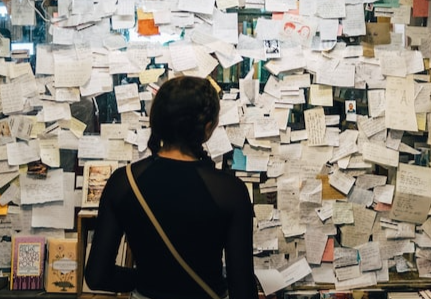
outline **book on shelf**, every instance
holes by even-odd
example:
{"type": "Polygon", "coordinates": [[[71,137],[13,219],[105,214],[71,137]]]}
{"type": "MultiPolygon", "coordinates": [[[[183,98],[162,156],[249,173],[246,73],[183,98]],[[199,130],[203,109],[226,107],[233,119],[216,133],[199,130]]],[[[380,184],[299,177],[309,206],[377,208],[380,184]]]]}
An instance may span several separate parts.
{"type": "Polygon", "coordinates": [[[44,288],[44,263],[46,247],[45,249],[46,240],[44,236],[32,235],[14,235],[12,238],[11,266],[10,287],[11,290],[36,290],[44,288]]]}
{"type": "Polygon", "coordinates": [[[73,238],[68,239],[66,238],[49,238],[47,241],[47,256],[45,268],[45,281],[44,279],[45,291],[48,293],[77,293],[77,269],[78,265],[77,260],[77,248],[78,244],[77,239],[73,238]]]}

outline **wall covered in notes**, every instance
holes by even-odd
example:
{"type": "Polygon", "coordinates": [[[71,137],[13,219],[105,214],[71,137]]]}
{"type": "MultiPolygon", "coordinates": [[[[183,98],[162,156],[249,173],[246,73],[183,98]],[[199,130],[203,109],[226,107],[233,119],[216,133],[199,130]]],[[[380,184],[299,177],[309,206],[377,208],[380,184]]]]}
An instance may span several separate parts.
{"type": "Polygon", "coordinates": [[[429,65],[431,54],[431,32],[428,24],[429,0],[251,0],[69,1],[9,0],[2,3],[5,13],[0,14],[0,233],[0,271],[10,271],[10,237],[18,232],[62,238],[67,232],[76,230],[76,213],[81,209],[96,209],[100,190],[88,182],[96,180],[101,185],[115,168],[148,156],[147,141],[149,136],[148,115],[154,95],[167,78],[188,75],[211,78],[221,97],[220,124],[205,146],[218,166],[241,178],[249,187],[256,215],[254,240],[256,273],[263,291],[268,294],[290,287],[329,285],[338,290],[375,287],[415,279],[426,282],[431,276],[431,194],[430,139],[431,91],[429,65]]]}

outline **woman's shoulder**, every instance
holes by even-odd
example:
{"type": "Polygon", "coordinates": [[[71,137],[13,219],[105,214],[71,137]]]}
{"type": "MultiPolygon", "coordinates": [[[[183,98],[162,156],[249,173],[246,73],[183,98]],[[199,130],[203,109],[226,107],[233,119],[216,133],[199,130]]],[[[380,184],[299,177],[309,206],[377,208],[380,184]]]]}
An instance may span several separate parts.
{"type": "Polygon", "coordinates": [[[220,169],[213,167],[201,167],[200,166],[199,171],[205,180],[206,179],[210,180],[214,182],[218,182],[223,185],[233,187],[233,186],[244,187],[245,185],[243,181],[237,177],[231,172],[225,169],[220,169]]]}

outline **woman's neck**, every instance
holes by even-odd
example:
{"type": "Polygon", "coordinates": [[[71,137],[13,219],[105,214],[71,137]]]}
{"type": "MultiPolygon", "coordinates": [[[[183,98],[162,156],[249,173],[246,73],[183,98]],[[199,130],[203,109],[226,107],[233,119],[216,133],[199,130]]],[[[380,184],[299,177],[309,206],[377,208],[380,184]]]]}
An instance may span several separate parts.
{"type": "Polygon", "coordinates": [[[158,155],[161,157],[177,160],[186,161],[197,161],[198,159],[194,156],[183,152],[178,149],[174,148],[170,149],[163,148],[159,150],[158,155]]]}

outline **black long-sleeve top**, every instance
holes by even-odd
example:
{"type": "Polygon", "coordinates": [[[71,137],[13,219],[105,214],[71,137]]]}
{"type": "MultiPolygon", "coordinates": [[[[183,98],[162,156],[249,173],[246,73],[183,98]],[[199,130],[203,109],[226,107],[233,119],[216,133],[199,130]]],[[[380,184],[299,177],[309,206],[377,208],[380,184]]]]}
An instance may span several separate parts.
{"type": "MultiPolygon", "coordinates": [[[[238,178],[209,166],[201,161],[182,161],[158,157],[149,157],[133,164],[132,169],[135,179],[145,199],[173,244],[184,259],[205,282],[219,295],[229,291],[230,299],[254,299],[258,298],[253,266],[252,233],[253,214],[251,201],[246,186],[238,178]],[[223,249],[225,253],[226,279],[223,275],[223,249]]],[[[154,299],[197,299],[210,298],[201,288],[181,267],[169,251],[155,230],[129,185],[124,167],[116,170],[109,179],[102,194],[90,253],[85,272],[86,282],[91,289],[118,292],[127,292],[137,289],[141,294],[154,299]],[[122,234],[125,233],[136,264],[134,269],[114,266],[122,234]]]]}

